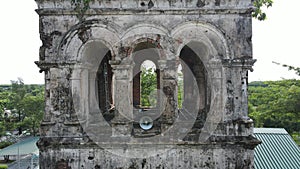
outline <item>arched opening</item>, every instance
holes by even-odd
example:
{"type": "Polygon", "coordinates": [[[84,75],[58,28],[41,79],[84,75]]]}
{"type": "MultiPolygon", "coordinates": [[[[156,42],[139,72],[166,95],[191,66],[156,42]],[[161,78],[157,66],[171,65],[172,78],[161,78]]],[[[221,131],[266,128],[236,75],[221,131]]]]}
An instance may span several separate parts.
{"type": "Polygon", "coordinates": [[[159,56],[158,50],[156,49],[154,44],[149,43],[145,42],[141,42],[143,43],[138,44],[134,50],[133,55],[133,60],[135,64],[133,71],[133,105],[136,109],[151,108],[155,108],[157,105],[159,99],[157,93],[157,92],[160,87],[160,71],[157,67],[159,56]],[[148,94],[151,94],[152,99],[149,99],[149,96],[145,96],[148,94]]]}
{"type": "Polygon", "coordinates": [[[97,91],[98,97],[98,101],[100,110],[105,114],[109,114],[109,113],[113,108],[113,93],[112,95],[113,87],[113,73],[111,65],[109,64],[109,60],[111,60],[111,53],[109,50],[103,58],[100,64],[97,73],[96,82],[98,93],[97,91]]]}
{"type": "Polygon", "coordinates": [[[100,120],[100,117],[108,122],[112,119],[114,114],[112,110],[113,106],[113,72],[109,62],[112,58],[112,54],[110,49],[100,40],[96,40],[92,41],[89,41],[81,48],[79,57],[80,63],[75,68],[72,74],[72,90],[74,106],[75,110],[79,113],[79,117],[83,119],[93,120],[90,116],[96,116],[95,120],[100,120]],[[110,114],[107,117],[106,114],[110,114]]]}
{"type": "Polygon", "coordinates": [[[140,107],[144,109],[155,108],[157,105],[157,97],[158,99],[157,92],[157,73],[155,63],[149,60],[145,60],[141,65],[140,71],[141,69],[140,78],[140,107]]]}
{"type": "Polygon", "coordinates": [[[179,63],[177,70],[177,77],[178,91],[177,96],[178,104],[178,108],[181,109],[182,107],[182,105],[184,97],[184,83],[183,68],[181,63],[179,63]]]}
{"type": "Polygon", "coordinates": [[[159,100],[159,96],[158,92],[160,87],[160,71],[158,68],[158,61],[160,57],[159,52],[155,45],[151,43],[147,42],[143,42],[138,44],[134,50],[132,55],[134,63],[133,74],[133,96],[134,116],[135,120],[133,124],[133,130],[132,134],[136,137],[147,137],[155,135],[160,133],[160,128],[158,120],[159,117],[158,112],[159,100]]]}
{"type": "MultiPolygon", "coordinates": [[[[204,44],[197,42],[192,42],[183,47],[180,53],[180,57],[182,68],[183,88],[182,86],[183,93],[182,100],[182,107],[179,106],[180,112],[184,114],[187,114],[192,111],[197,110],[197,118],[191,132],[195,134],[195,133],[199,134],[200,129],[203,127],[206,120],[210,105],[210,101],[209,94],[210,93],[208,79],[208,73],[201,59],[199,58],[207,58],[208,53],[207,48],[204,44]]],[[[177,90],[180,91],[180,85],[177,90]]]]}

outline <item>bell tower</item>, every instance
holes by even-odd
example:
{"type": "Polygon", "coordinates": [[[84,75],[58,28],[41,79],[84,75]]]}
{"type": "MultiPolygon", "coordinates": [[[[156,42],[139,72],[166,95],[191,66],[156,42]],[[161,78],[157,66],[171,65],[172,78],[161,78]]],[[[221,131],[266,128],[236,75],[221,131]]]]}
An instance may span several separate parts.
{"type": "Polygon", "coordinates": [[[45,74],[45,90],[46,105],[44,117],[41,126],[41,135],[38,145],[40,152],[40,168],[45,169],[73,168],[118,169],[165,169],[220,168],[224,169],[239,168],[253,168],[254,150],[259,141],[253,137],[253,122],[248,116],[247,86],[248,74],[255,62],[252,58],[252,20],[251,13],[253,9],[252,0],[84,0],[35,0],[38,5],[37,13],[40,17],[40,36],[43,43],[40,49],[40,60],[36,63],[45,74]]]}

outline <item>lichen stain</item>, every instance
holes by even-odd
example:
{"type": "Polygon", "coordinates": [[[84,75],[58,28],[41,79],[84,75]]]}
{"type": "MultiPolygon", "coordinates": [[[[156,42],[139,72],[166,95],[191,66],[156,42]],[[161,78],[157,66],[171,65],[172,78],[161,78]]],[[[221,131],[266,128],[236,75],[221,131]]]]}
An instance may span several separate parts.
{"type": "Polygon", "coordinates": [[[55,169],[71,169],[71,168],[68,164],[68,162],[63,159],[62,159],[56,163],[56,165],[55,169]]]}

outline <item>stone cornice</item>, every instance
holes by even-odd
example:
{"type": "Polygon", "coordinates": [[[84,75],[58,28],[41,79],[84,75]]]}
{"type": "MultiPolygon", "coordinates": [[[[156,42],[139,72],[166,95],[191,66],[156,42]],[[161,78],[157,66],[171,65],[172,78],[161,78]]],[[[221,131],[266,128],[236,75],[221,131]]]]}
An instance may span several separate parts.
{"type": "Polygon", "coordinates": [[[40,69],[40,73],[42,73],[42,72],[50,69],[51,68],[65,67],[69,67],[72,66],[76,64],[76,62],[51,62],[39,61],[35,61],[35,63],[40,69]]]}
{"type": "Polygon", "coordinates": [[[256,59],[248,58],[236,58],[234,59],[225,59],[222,61],[223,65],[223,66],[232,68],[235,67],[239,67],[243,69],[246,69],[251,71],[253,70],[252,68],[254,64],[256,61],[256,59]]]}
{"type": "MultiPolygon", "coordinates": [[[[168,9],[162,9],[164,8],[158,9],[138,9],[134,8],[130,9],[130,8],[126,9],[122,8],[94,8],[87,10],[84,14],[85,16],[94,15],[163,15],[205,15],[236,14],[251,14],[254,8],[253,7],[249,7],[247,8],[243,8],[239,9],[233,8],[215,8],[217,9],[204,8],[198,9],[200,8],[186,8],[178,9],[180,8],[168,9]]],[[[48,15],[78,15],[78,12],[73,9],[50,9],[44,8],[46,9],[37,9],[36,11],[39,15],[43,16],[48,15]]]]}
{"type": "MultiPolygon", "coordinates": [[[[219,8],[228,7],[240,8],[252,5],[253,0],[228,0],[224,1],[206,0],[152,0],[150,3],[150,0],[88,0],[88,6],[91,8],[99,7],[106,8],[130,8],[128,7],[149,9],[156,8],[191,8],[195,7],[200,8],[216,8],[221,7],[219,8]]],[[[82,1],[78,0],[35,0],[39,8],[58,8],[58,7],[67,9],[68,8],[72,8],[76,6],[82,6],[86,5],[82,1]]]]}
{"type": "Polygon", "coordinates": [[[116,141],[115,138],[111,138],[111,136],[106,136],[106,141],[102,142],[96,142],[98,143],[91,142],[88,144],[82,144],[79,140],[83,140],[86,136],[53,136],[49,137],[45,136],[42,136],[38,144],[39,148],[73,148],[76,144],[78,149],[81,146],[85,148],[97,146],[104,148],[120,148],[125,145],[131,148],[139,148],[141,147],[148,148],[154,145],[157,147],[163,147],[161,148],[170,147],[175,147],[173,146],[184,148],[197,148],[201,147],[212,148],[219,148],[224,147],[229,148],[230,146],[235,147],[243,147],[247,149],[253,149],[259,144],[261,144],[261,141],[251,135],[247,136],[212,136],[205,142],[181,141],[175,142],[163,141],[157,142],[154,144],[151,142],[148,143],[146,142],[142,144],[136,143],[132,143],[130,144],[127,142],[119,140],[116,141]],[[74,142],[74,140],[78,140],[79,142],[74,142]]]}

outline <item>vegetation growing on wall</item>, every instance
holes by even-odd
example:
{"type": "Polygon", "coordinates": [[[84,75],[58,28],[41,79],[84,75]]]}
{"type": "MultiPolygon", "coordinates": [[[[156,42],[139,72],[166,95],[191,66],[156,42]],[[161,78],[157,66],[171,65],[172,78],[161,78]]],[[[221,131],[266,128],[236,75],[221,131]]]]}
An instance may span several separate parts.
{"type": "MultiPolygon", "coordinates": [[[[263,8],[268,8],[272,6],[273,2],[273,0],[254,0],[253,4],[255,8],[254,12],[252,14],[253,17],[259,20],[264,20],[268,17],[267,16],[263,8]]],[[[86,11],[90,8],[89,5],[89,3],[93,0],[71,0],[72,4],[75,5],[75,6],[74,10],[77,11],[79,19],[80,18],[82,18],[86,11]]],[[[153,3],[152,1],[149,2],[153,3]]]]}
{"type": "Polygon", "coordinates": [[[272,6],[273,2],[273,0],[254,0],[253,4],[255,8],[255,9],[252,15],[253,17],[258,19],[259,20],[264,20],[268,17],[267,16],[264,10],[262,9],[264,8],[268,8],[272,6]]]}
{"type": "Polygon", "coordinates": [[[76,6],[75,7],[74,9],[77,13],[77,17],[81,20],[82,20],[83,16],[90,7],[89,6],[89,2],[90,4],[91,0],[71,0],[71,3],[76,6]]]}

